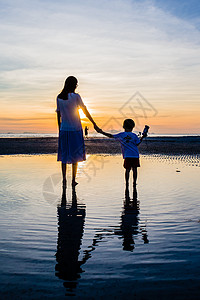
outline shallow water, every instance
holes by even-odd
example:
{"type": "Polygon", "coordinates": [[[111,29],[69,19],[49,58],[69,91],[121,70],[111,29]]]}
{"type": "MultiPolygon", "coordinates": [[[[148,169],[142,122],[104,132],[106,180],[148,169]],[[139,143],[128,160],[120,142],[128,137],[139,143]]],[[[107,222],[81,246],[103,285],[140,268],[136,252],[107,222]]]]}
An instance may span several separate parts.
{"type": "Polygon", "coordinates": [[[79,164],[76,192],[71,190],[71,171],[68,167],[68,185],[66,197],[62,196],[60,168],[55,155],[27,156],[0,156],[1,199],[0,204],[1,245],[0,266],[1,297],[10,299],[16,297],[24,299],[73,297],[90,299],[104,297],[114,298],[155,299],[168,299],[173,296],[177,299],[198,299],[200,294],[199,286],[200,272],[199,235],[200,231],[199,200],[200,189],[199,184],[199,161],[194,157],[142,156],[138,177],[137,193],[130,188],[129,198],[124,189],[124,172],[121,156],[94,155],[88,156],[87,161],[79,164]]]}

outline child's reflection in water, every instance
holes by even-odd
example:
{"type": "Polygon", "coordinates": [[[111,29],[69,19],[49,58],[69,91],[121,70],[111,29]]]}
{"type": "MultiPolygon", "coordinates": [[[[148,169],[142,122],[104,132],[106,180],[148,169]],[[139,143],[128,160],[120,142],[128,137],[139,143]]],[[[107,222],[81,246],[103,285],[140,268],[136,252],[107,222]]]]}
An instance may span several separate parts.
{"type": "Polygon", "coordinates": [[[77,280],[82,272],[81,266],[84,262],[78,259],[79,255],[79,251],[81,246],[81,241],[83,236],[85,217],[85,206],[77,206],[77,198],[75,188],[72,188],[72,202],[71,206],[67,205],[66,196],[66,192],[64,189],[63,192],[61,206],[58,206],[58,233],[57,250],[56,257],[57,263],[55,268],[56,272],[56,276],[65,281],[64,285],[67,289],[67,291],[73,291],[77,284],[77,280]]]}
{"type": "Polygon", "coordinates": [[[139,203],[137,199],[137,193],[136,188],[134,188],[133,195],[133,200],[130,199],[129,190],[126,190],[125,195],[124,208],[121,219],[120,230],[108,231],[104,229],[102,233],[97,233],[95,234],[91,245],[87,247],[87,249],[83,251],[83,258],[79,261],[79,253],[83,236],[85,217],[85,206],[81,206],[77,204],[77,199],[75,187],[72,190],[72,201],[71,205],[67,205],[66,196],[66,191],[63,189],[62,201],[60,206],[58,206],[58,235],[56,259],[57,263],[55,268],[56,272],[56,276],[63,280],[67,291],[68,295],[75,295],[75,289],[77,285],[77,281],[83,271],[81,267],[91,256],[92,253],[103,239],[113,237],[113,233],[123,237],[123,250],[129,251],[133,251],[134,247],[134,236],[141,232],[144,243],[148,243],[147,233],[145,226],[139,226],[139,220],[138,216],[139,212],[139,203]]]}
{"type": "Polygon", "coordinates": [[[121,235],[123,238],[123,250],[128,251],[133,251],[135,247],[134,238],[137,234],[141,232],[144,243],[148,243],[147,232],[145,227],[139,226],[139,202],[137,198],[137,191],[135,186],[133,189],[133,199],[131,200],[129,193],[129,189],[125,189],[125,194],[124,209],[122,213],[121,220],[120,230],[116,230],[115,233],[117,235],[121,235]]]}

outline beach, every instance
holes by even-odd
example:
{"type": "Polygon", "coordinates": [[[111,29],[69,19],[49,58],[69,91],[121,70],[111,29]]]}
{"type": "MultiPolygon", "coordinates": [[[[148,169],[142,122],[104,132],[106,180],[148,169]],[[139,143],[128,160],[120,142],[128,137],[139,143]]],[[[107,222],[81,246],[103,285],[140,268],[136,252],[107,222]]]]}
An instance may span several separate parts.
{"type": "MultiPolygon", "coordinates": [[[[186,136],[184,137],[149,137],[144,140],[139,146],[139,150],[141,154],[155,154],[178,155],[196,155],[200,154],[200,136],[186,136]]],[[[58,138],[54,137],[42,137],[40,138],[0,138],[0,155],[13,154],[49,154],[57,152],[58,144],[58,138]]],[[[89,154],[105,153],[106,154],[116,154],[121,153],[121,150],[119,142],[113,139],[105,138],[87,138],[85,140],[86,152],[89,154]]]]}
{"type": "Polygon", "coordinates": [[[131,299],[142,300],[156,299],[199,300],[200,259],[199,254],[199,198],[200,136],[187,136],[185,137],[148,137],[139,146],[141,167],[138,172],[138,181],[136,191],[132,187],[132,177],[130,181],[130,191],[125,190],[123,162],[119,141],[107,138],[86,138],[85,142],[87,157],[86,161],[79,163],[77,177],[78,185],[74,191],[71,187],[71,168],[67,168],[67,187],[66,194],[62,194],[62,182],[60,166],[57,162],[58,137],[0,138],[1,178],[1,193],[2,199],[0,203],[1,249],[0,263],[2,270],[0,277],[1,294],[4,299],[19,298],[25,300],[29,298],[34,299],[101,299],[106,297],[110,299],[131,299]]]}
{"type": "Polygon", "coordinates": [[[0,300],[200,300],[200,88],[199,82],[200,72],[200,0],[165,0],[80,1],[48,0],[24,1],[1,1],[1,48],[0,91],[1,95],[0,128],[0,300]]]}

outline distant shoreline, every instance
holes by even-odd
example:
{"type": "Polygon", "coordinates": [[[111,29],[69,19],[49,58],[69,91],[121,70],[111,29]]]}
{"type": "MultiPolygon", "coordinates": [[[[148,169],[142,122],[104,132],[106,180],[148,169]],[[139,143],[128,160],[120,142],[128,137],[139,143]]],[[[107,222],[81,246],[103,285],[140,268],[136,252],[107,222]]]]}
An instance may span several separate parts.
{"type": "MultiPolygon", "coordinates": [[[[150,137],[143,141],[139,148],[141,154],[156,154],[179,155],[195,155],[200,154],[200,136],[185,136],[181,137],[150,137]]],[[[33,137],[31,138],[0,138],[0,155],[23,154],[46,154],[57,153],[58,137],[33,137]]],[[[89,154],[105,153],[106,154],[114,154],[121,153],[120,143],[113,139],[101,138],[91,138],[85,139],[86,152],[89,154]]]]}
{"type": "MultiPolygon", "coordinates": [[[[58,137],[58,133],[28,133],[30,132],[24,133],[14,133],[10,132],[8,133],[0,133],[0,139],[3,138],[43,138],[45,137],[54,138],[58,137]]],[[[196,134],[162,134],[150,133],[148,137],[148,138],[173,137],[200,137],[200,134],[194,133],[196,134]]],[[[89,135],[90,138],[104,139],[106,137],[95,132],[90,132],[89,135]]],[[[116,134],[120,132],[118,131],[114,131],[116,132],[108,131],[112,134],[116,134]]],[[[138,134],[137,132],[134,133],[138,134]]]]}

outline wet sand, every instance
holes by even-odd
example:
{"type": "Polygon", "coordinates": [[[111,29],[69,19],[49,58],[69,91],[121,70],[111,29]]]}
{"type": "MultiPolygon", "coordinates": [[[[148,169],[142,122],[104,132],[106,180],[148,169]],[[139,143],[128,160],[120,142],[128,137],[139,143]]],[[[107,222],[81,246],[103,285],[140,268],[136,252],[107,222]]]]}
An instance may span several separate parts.
{"type": "MultiPolygon", "coordinates": [[[[187,155],[200,154],[200,136],[186,137],[149,137],[145,140],[139,145],[139,149],[141,154],[156,154],[179,155],[187,155]]],[[[58,138],[50,137],[46,137],[42,138],[0,138],[0,155],[15,154],[49,154],[57,152],[58,138]]],[[[86,150],[87,154],[95,154],[99,153],[114,154],[121,153],[121,150],[119,142],[113,139],[103,138],[89,138],[85,140],[86,150]]]]}
{"type": "Polygon", "coordinates": [[[71,168],[68,168],[66,197],[61,198],[62,192],[61,186],[62,182],[60,166],[56,160],[56,154],[50,155],[5,155],[1,157],[0,187],[1,191],[0,214],[1,237],[0,242],[1,253],[0,260],[1,269],[0,278],[1,299],[54,299],[105,299],[164,300],[200,300],[199,282],[200,278],[199,199],[200,190],[199,179],[199,166],[166,155],[142,155],[136,193],[130,188],[130,201],[125,193],[124,172],[121,155],[90,155],[87,161],[79,164],[77,178],[78,184],[75,190],[71,189],[71,168]]]}

